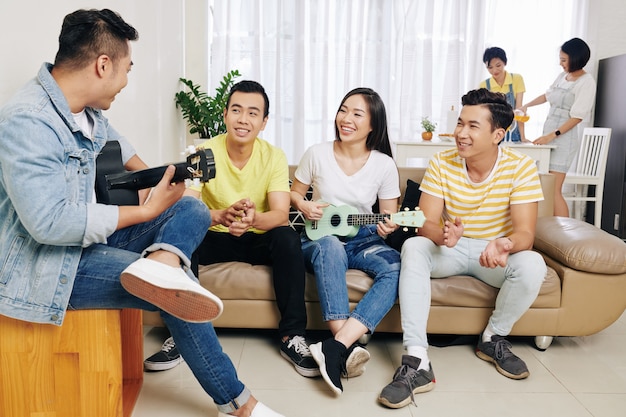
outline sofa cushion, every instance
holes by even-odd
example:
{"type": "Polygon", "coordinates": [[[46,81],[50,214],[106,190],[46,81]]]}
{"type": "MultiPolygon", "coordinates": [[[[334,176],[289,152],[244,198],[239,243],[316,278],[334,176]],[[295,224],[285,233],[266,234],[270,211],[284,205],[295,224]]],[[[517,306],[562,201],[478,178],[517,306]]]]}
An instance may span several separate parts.
{"type": "MultiPolygon", "coordinates": [[[[227,262],[211,265],[201,265],[199,269],[199,276],[201,284],[223,300],[275,300],[271,276],[271,268],[263,265],[252,265],[240,262],[227,262]]],[[[493,307],[498,290],[473,277],[465,276],[455,276],[446,278],[431,280],[431,286],[432,296],[431,305],[436,305],[458,307],[493,307]]],[[[556,308],[560,306],[561,292],[560,280],[555,271],[548,267],[548,272],[541,288],[540,293],[533,306],[540,308],[556,308]]],[[[347,274],[348,295],[350,302],[357,303],[370,288],[374,280],[362,271],[350,269],[347,274]]],[[[305,300],[318,302],[318,297],[314,274],[307,273],[305,292],[305,300]]]]}
{"type": "Polygon", "coordinates": [[[569,218],[549,216],[538,218],[534,244],[535,248],[557,261],[573,269],[586,272],[602,274],[621,274],[626,272],[626,243],[614,236],[588,223],[569,218]]]}
{"type": "MultiPolygon", "coordinates": [[[[292,207],[290,207],[289,220],[289,226],[293,228],[296,232],[300,233],[304,229],[305,225],[305,218],[303,213],[292,207]]],[[[313,190],[310,186],[305,196],[304,195],[304,200],[311,201],[312,199],[313,190]]],[[[291,189],[291,186],[293,181],[291,178],[289,181],[289,185],[291,189]]]]}

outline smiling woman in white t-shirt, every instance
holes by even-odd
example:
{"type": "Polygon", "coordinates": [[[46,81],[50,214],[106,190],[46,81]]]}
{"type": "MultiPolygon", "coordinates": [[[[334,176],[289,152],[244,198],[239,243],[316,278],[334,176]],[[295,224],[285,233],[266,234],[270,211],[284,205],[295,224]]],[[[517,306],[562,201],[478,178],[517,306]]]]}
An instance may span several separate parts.
{"type": "Polygon", "coordinates": [[[291,191],[291,204],[317,226],[313,240],[308,235],[302,234],[302,248],[307,267],[315,273],[323,317],[334,336],[310,347],[312,355],[319,365],[322,376],[337,396],[343,390],[341,378],[361,375],[370,355],[357,341],[361,336],[372,332],[393,305],[397,297],[400,262],[400,254],[383,240],[398,227],[387,218],[377,223],[350,228],[355,234],[337,236],[330,225],[328,214],[335,211],[335,206],[350,206],[352,212],[365,214],[375,218],[372,208],[378,201],[379,213],[391,213],[397,210],[400,193],[398,171],[392,156],[388,133],[385,107],[379,95],[369,88],[358,88],[349,92],[342,101],[336,114],[335,127],[336,136],[334,141],[314,145],[306,151],[296,171],[291,191]],[[346,278],[348,268],[363,270],[374,279],[374,283],[354,309],[350,311],[346,278]],[[304,196],[311,185],[313,189],[314,201],[305,201],[304,196]]]}

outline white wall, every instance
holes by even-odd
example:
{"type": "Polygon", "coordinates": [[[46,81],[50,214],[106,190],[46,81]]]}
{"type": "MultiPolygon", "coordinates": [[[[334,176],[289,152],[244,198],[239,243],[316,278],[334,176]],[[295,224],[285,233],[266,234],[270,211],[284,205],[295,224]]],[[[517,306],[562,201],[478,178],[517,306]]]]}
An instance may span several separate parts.
{"type": "MultiPolygon", "coordinates": [[[[119,95],[107,115],[115,127],[132,141],[148,164],[153,165],[182,160],[180,153],[188,142],[185,125],[173,101],[175,92],[179,90],[178,78],[183,76],[196,80],[207,80],[207,18],[208,8],[206,0],[95,0],[88,2],[81,0],[57,0],[53,1],[27,0],[14,1],[0,0],[0,48],[4,60],[0,68],[0,106],[4,103],[20,86],[35,75],[43,61],[53,61],[62,20],[65,15],[79,8],[109,8],[120,13],[124,19],[139,31],[140,37],[133,45],[133,60],[135,64],[131,72],[129,84],[119,95]]],[[[622,0],[590,0],[588,41],[592,49],[591,73],[595,72],[598,59],[626,53],[626,3],[622,0]]],[[[532,28],[531,21],[525,27],[532,28]]]]}
{"type": "Polygon", "coordinates": [[[133,43],[133,68],[129,76],[129,84],[117,97],[111,108],[106,114],[114,126],[134,143],[143,159],[150,165],[183,160],[180,152],[184,149],[185,128],[174,103],[174,94],[180,87],[178,81],[184,70],[184,41],[183,30],[186,2],[182,0],[93,0],[89,2],[82,0],[58,0],[52,1],[30,0],[11,1],[1,0],[0,5],[0,48],[4,60],[0,68],[0,106],[23,84],[34,77],[44,61],[53,62],[58,45],[58,37],[64,16],[80,8],[108,8],[117,12],[139,31],[139,40],[133,43]]]}
{"type": "Polygon", "coordinates": [[[622,0],[590,0],[589,15],[589,22],[590,42],[593,54],[592,59],[597,60],[626,53],[626,11],[626,3],[622,0]]]}

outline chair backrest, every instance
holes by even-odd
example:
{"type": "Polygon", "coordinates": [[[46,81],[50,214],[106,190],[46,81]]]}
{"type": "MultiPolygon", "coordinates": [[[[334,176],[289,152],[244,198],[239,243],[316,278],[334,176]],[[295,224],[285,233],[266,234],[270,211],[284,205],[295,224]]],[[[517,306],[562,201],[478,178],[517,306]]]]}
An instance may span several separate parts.
{"type": "Polygon", "coordinates": [[[605,173],[609,148],[611,133],[611,128],[584,128],[583,135],[579,151],[576,172],[577,175],[582,175],[596,177],[603,177],[605,173]]]}

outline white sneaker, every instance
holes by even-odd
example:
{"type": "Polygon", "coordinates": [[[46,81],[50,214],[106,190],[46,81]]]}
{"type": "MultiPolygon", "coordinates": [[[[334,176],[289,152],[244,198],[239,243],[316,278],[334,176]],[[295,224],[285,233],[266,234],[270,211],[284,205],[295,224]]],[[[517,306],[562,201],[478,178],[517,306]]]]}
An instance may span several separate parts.
{"type": "Polygon", "coordinates": [[[130,293],[156,306],[179,319],[190,322],[208,322],[214,320],[222,313],[223,307],[222,301],[216,296],[191,279],[181,268],[175,268],[147,258],[141,258],[130,265],[122,272],[120,279],[122,286],[130,293]]]}
{"type": "MultiPolygon", "coordinates": [[[[285,417],[285,416],[274,411],[262,403],[258,401],[252,412],[250,417],[285,417]]],[[[218,412],[218,417],[230,417],[231,415],[220,412],[218,412]]]]}

